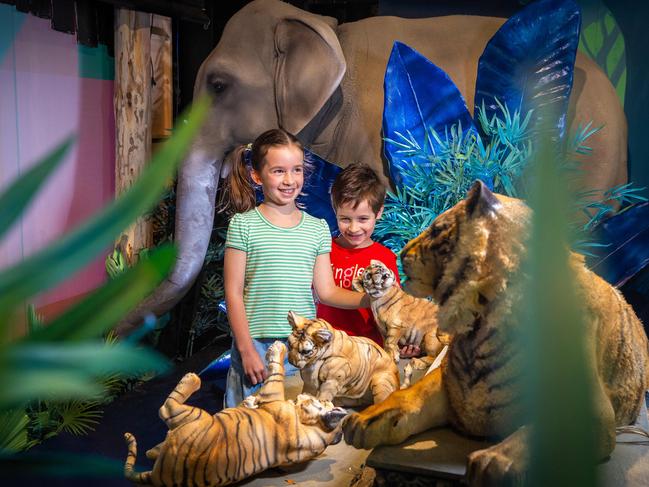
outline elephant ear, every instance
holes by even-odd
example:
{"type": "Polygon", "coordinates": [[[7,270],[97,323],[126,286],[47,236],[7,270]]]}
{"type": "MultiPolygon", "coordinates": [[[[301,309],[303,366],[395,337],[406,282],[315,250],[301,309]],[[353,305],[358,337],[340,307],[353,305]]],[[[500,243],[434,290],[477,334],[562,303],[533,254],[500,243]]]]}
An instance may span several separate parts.
{"type": "Polygon", "coordinates": [[[314,15],[302,18],[287,18],[279,22],[275,31],[275,46],[277,57],[275,72],[275,99],[280,127],[294,134],[300,132],[315,116],[338,87],[346,70],[346,64],[341,46],[333,29],[324,21],[314,15]]]}
{"type": "Polygon", "coordinates": [[[574,66],[581,24],[579,7],[571,0],[539,0],[529,5],[505,22],[487,44],[479,61],[477,73],[474,116],[478,119],[478,111],[484,108],[486,119],[491,120],[495,115],[502,119],[504,107],[512,117],[517,112],[524,118],[534,108],[530,128],[542,121],[563,136],[566,126],[566,114],[573,81],[574,66]],[[553,117],[543,121],[542,117],[553,117]]]}

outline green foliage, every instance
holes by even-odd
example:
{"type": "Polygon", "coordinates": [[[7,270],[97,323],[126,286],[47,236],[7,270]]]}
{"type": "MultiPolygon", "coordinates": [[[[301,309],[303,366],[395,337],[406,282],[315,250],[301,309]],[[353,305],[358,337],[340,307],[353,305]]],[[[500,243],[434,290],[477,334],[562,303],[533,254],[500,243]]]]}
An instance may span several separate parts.
{"type": "MultiPolygon", "coordinates": [[[[523,116],[516,111],[512,113],[507,107],[496,100],[500,111],[489,119],[483,106],[478,109],[478,120],[488,142],[486,146],[474,132],[468,131],[464,134],[461,125],[453,125],[442,135],[429,128],[429,136],[441,148],[436,151],[420,147],[411,135],[399,134],[400,140],[386,139],[386,143],[398,147],[397,153],[408,157],[417,162],[408,163],[404,161],[403,170],[407,180],[415,182],[406,188],[399,187],[387,194],[383,216],[376,224],[375,237],[398,254],[408,241],[426,229],[438,215],[462,200],[475,180],[479,179],[486,183],[493,191],[514,197],[526,198],[529,193],[529,166],[534,154],[533,134],[529,127],[533,109],[523,116]]],[[[575,215],[585,215],[586,223],[581,217],[570,222],[575,236],[574,243],[576,250],[588,254],[588,248],[598,245],[592,241],[590,230],[614,211],[616,205],[647,200],[640,193],[645,188],[637,189],[629,184],[606,190],[579,191],[574,201],[575,215]]],[[[561,170],[564,177],[572,179],[581,173],[576,157],[591,154],[592,150],[587,144],[587,140],[600,129],[589,124],[579,127],[568,139],[563,149],[555,149],[555,157],[561,161],[561,170]]]]}
{"type": "Polygon", "coordinates": [[[28,449],[38,443],[30,438],[28,428],[30,422],[30,418],[23,409],[14,410],[0,411],[0,452],[16,452],[28,449]]]}
{"type": "MultiPolygon", "coordinates": [[[[207,331],[216,328],[224,332],[230,331],[226,316],[218,310],[218,303],[224,300],[223,273],[223,258],[225,247],[225,239],[228,225],[221,223],[218,214],[205,258],[204,269],[199,282],[200,288],[200,293],[197,298],[196,312],[192,319],[190,340],[201,335],[207,331]]],[[[190,342],[189,349],[193,347],[190,342]]]]}
{"type": "MultiPolygon", "coordinates": [[[[164,358],[149,350],[137,347],[129,341],[106,345],[100,337],[157,286],[170,270],[175,259],[175,249],[169,245],[157,249],[135,266],[125,271],[47,324],[39,327],[33,310],[29,313],[30,333],[19,339],[11,338],[20,335],[20,325],[15,315],[24,301],[52,287],[73,274],[111,243],[119,232],[158,201],[206,114],[208,106],[207,99],[195,104],[185,123],[179,125],[175,134],[156,155],[133,186],[94,218],[34,255],[0,273],[0,368],[1,462],[3,471],[20,463],[20,458],[6,453],[30,446],[25,440],[25,408],[34,408],[38,401],[49,401],[61,404],[47,410],[47,415],[40,408],[32,409],[47,436],[55,411],[62,428],[76,434],[87,431],[98,417],[92,408],[107,395],[105,380],[109,385],[119,377],[150,371],[164,371],[168,365],[164,358]]],[[[7,226],[17,220],[46,178],[62,160],[70,143],[66,142],[32,169],[24,174],[0,196],[0,224],[7,226]]],[[[50,458],[29,456],[28,463],[50,472],[80,467],[68,458],[55,455],[50,458]]],[[[120,474],[114,463],[97,460],[96,471],[120,474]]],[[[0,235],[9,228],[0,225],[0,235]]]]}
{"type": "Polygon", "coordinates": [[[108,254],[105,260],[105,265],[106,271],[108,275],[111,279],[116,277],[120,274],[124,272],[128,267],[126,258],[123,253],[121,249],[115,248],[112,252],[108,254]]]}
{"type": "Polygon", "coordinates": [[[530,472],[526,480],[528,486],[597,486],[595,466],[598,460],[596,456],[595,400],[593,394],[593,374],[587,368],[594,366],[587,357],[587,329],[581,309],[575,283],[575,277],[569,266],[569,253],[571,233],[569,218],[575,205],[570,196],[569,183],[565,177],[565,168],[553,147],[554,143],[547,134],[541,134],[538,141],[539,149],[532,164],[531,189],[528,201],[534,211],[524,271],[518,275],[525,280],[523,315],[513,319],[525,324],[521,329],[522,362],[526,375],[523,381],[526,400],[526,424],[531,424],[530,437],[530,472]]]}

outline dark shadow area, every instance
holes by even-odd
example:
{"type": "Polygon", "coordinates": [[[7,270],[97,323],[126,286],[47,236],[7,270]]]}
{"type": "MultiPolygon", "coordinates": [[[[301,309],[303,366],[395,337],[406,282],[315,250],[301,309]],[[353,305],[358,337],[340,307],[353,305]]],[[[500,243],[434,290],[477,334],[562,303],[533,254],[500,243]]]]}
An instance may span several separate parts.
{"type": "MultiPolygon", "coordinates": [[[[65,452],[88,455],[100,455],[123,463],[126,457],[126,446],[123,436],[125,432],[130,432],[136,437],[138,444],[138,456],[136,464],[136,471],[150,470],[153,464],[145,455],[146,451],[164,440],[167,430],[165,424],[158,418],[158,410],[183,375],[188,372],[199,372],[212,360],[230,347],[228,341],[223,342],[198,352],[176,366],[168,373],[137,385],[131,390],[123,394],[112,403],[104,407],[104,414],[94,431],[87,435],[79,437],[64,433],[47,441],[31,450],[35,452],[65,452]]],[[[87,487],[132,486],[125,478],[77,478],[37,477],[26,475],[22,478],[12,478],[3,480],[2,485],[9,486],[36,487],[46,485],[50,487],[87,487]]],[[[222,408],[223,392],[211,384],[204,382],[200,390],[193,394],[188,403],[202,408],[211,413],[215,413],[222,408]]]]}

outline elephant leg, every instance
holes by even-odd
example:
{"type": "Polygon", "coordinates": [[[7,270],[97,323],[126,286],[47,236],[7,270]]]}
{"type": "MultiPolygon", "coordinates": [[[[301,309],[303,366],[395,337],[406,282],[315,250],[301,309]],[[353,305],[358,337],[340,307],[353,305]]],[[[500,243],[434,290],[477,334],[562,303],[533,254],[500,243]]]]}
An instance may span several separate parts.
{"type": "Polygon", "coordinates": [[[346,442],[358,448],[368,449],[383,444],[397,444],[402,442],[410,436],[435,426],[440,426],[447,423],[449,406],[447,394],[443,387],[441,369],[436,369],[411,387],[393,392],[386,400],[378,404],[373,405],[361,412],[348,416],[343,427],[346,442]]]}

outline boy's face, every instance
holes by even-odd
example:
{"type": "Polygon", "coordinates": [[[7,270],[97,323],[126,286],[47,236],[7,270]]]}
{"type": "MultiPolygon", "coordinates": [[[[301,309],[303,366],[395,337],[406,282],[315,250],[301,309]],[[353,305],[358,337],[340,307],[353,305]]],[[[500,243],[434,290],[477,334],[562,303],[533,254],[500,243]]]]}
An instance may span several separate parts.
{"type": "Polygon", "coordinates": [[[344,204],[337,208],[336,215],[340,236],[338,240],[339,244],[346,248],[362,248],[370,246],[373,242],[371,238],[377,220],[383,212],[382,207],[376,215],[366,200],[362,200],[357,207],[353,209],[353,203],[344,204]]]}

